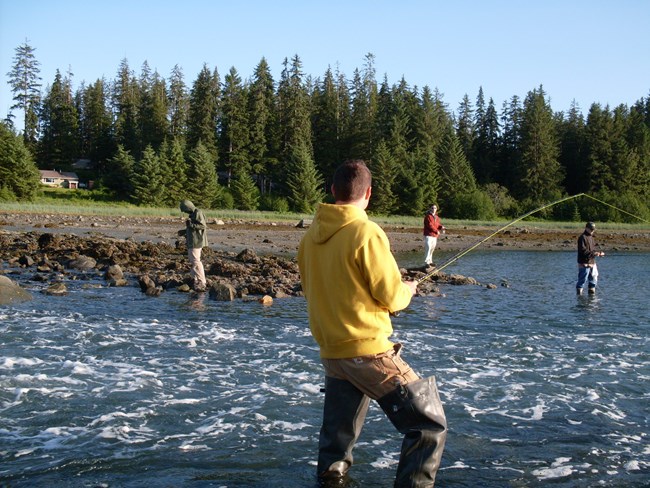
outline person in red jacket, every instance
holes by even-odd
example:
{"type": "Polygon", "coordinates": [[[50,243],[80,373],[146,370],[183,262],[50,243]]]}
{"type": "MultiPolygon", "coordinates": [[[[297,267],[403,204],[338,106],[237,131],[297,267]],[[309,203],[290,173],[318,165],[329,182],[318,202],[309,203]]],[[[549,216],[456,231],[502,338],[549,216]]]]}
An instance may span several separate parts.
{"type": "Polygon", "coordinates": [[[428,266],[433,265],[432,256],[437,244],[437,239],[441,232],[444,233],[445,229],[437,213],[437,205],[431,204],[425,215],[423,232],[425,241],[425,264],[428,266]]]}

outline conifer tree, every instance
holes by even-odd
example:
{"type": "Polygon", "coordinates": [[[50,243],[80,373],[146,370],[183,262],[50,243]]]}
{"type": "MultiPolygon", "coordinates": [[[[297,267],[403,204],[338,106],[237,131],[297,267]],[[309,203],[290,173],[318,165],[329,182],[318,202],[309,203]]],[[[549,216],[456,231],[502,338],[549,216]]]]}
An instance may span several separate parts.
{"type": "Polygon", "coordinates": [[[301,213],[313,213],[318,203],[322,202],[325,195],[323,188],[324,181],[322,177],[318,172],[311,156],[310,151],[306,144],[300,144],[294,148],[289,161],[289,172],[287,180],[287,184],[289,191],[289,201],[293,211],[301,213]]]}
{"type": "Polygon", "coordinates": [[[119,69],[117,81],[115,79],[113,90],[113,103],[115,115],[114,131],[116,144],[122,145],[125,150],[135,157],[140,155],[142,149],[138,125],[139,90],[138,83],[130,68],[126,59],[122,59],[119,69]]]}
{"type": "Polygon", "coordinates": [[[643,100],[641,100],[631,107],[628,119],[626,134],[626,139],[631,149],[638,154],[639,161],[639,165],[637,173],[637,180],[634,186],[636,192],[641,200],[645,203],[646,207],[650,207],[650,114],[646,114],[643,105],[643,100]]]}
{"type": "Polygon", "coordinates": [[[196,147],[199,141],[203,144],[203,149],[207,151],[216,167],[218,159],[217,142],[216,134],[219,111],[220,87],[218,72],[212,74],[205,63],[192,87],[189,102],[188,131],[187,141],[190,148],[196,147]]]}
{"type": "Polygon", "coordinates": [[[16,135],[10,127],[4,122],[0,122],[0,194],[20,200],[30,200],[39,192],[40,180],[40,175],[31,155],[24,142],[24,138],[16,135]]]}
{"type": "Polygon", "coordinates": [[[248,173],[242,172],[237,174],[232,185],[232,191],[236,208],[243,210],[257,210],[259,206],[260,192],[253,179],[248,173]]]}
{"type": "Polygon", "coordinates": [[[440,93],[436,90],[432,92],[429,87],[425,86],[420,97],[421,115],[417,120],[417,124],[414,131],[419,145],[429,148],[435,152],[441,145],[446,133],[452,125],[452,120],[448,113],[440,93]]]}
{"type": "Polygon", "coordinates": [[[151,145],[148,145],[143,152],[142,158],[136,162],[132,178],[133,194],[134,201],[139,205],[149,206],[154,207],[160,205],[165,199],[162,175],[160,169],[160,163],[156,154],[151,145]]]}
{"type": "Polygon", "coordinates": [[[98,79],[95,83],[86,87],[81,91],[82,109],[80,113],[81,155],[97,163],[98,170],[104,172],[108,160],[113,154],[115,150],[112,134],[112,116],[110,112],[108,96],[108,88],[105,79],[98,79]]]}
{"type": "Polygon", "coordinates": [[[35,148],[37,143],[39,122],[38,118],[41,96],[40,89],[41,85],[40,68],[40,63],[35,56],[35,50],[27,40],[16,48],[12,70],[6,75],[10,78],[8,82],[14,95],[13,99],[15,104],[11,106],[11,110],[18,109],[22,110],[24,122],[23,129],[23,136],[26,147],[31,150],[35,148]]]}
{"type": "Polygon", "coordinates": [[[378,99],[374,53],[368,53],[365,57],[364,71],[354,70],[351,93],[350,139],[351,143],[350,150],[350,158],[368,160],[374,152],[375,146],[381,137],[376,130],[376,120],[378,109],[378,99]]]}
{"type": "Polygon", "coordinates": [[[341,109],[338,89],[332,72],[329,67],[321,84],[314,89],[312,105],[314,109],[312,113],[312,124],[314,136],[314,158],[321,173],[325,175],[333,175],[336,168],[341,162],[343,151],[343,136],[345,119],[341,109]]]}
{"type": "Polygon", "coordinates": [[[499,137],[500,139],[498,115],[491,97],[487,106],[485,106],[482,87],[481,86],[476,104],[475,119],[476,136],[474,140],[471,155],[471,163],[478,183],[485,184],[494,181],[497,171],[499,152],[499,137]]]}
{"type": "Polygon", "coordinates": [[[311,159],[312,155],[312,135],[307,92],[304,82],[304,76],[301,59],[297,55],[292,58],[291,63],[285,58],[278,90],[279,125],[281,132],[280,142],[281,156],[285,160],[294,156],[294,149],[307,150],[311,159]]]}
{"type": "Polygon", "coordinates": [[[135,167],[135,159],[122,145],[118,145],[115,155],[107,161],[106,169],[106,173],[103,178],[104,184],[115,193],[118,198],[125,199],[131,198],[133,194],[133,188],[132,184],[135,167]]]}
{"type": "Polygon", "coordinates": [[[139,84],[140,94],[140,105],[138,113],[139,117],[139,129],[142,146],[152,145],[153,150],[157,152],[167,135],[169,123],[167,118],[168,112],[168,100],[166,84],[164,79],[156,72],[152,74],[145,60],[139,84]]]}
{"type": "Polygon", "coordinates": [[[440,193],[440,199],[446,204],[451,202],[454,196],[464,194],[468,194],[476,189],[476,184],[475,177],[455,132],[448,131],[439,152],[438,159],[442,177],[442,183],[440,193]]]}
{"type": "Polygon", "coordinates": [[[169,143],[164,142],[161,148],[159,158],[161,162],[163,185],[166,189],[166,198],[164,203],[173,207],[177,205],[183,198],[186,193],[188,184],[187,176],[189,168],[184,156],[184,150],[181,138],[175,138],[169,143]]]}
{"type": "Polygon", "coordinates": [[[188,190],[187,194],[184,198],[190,198],[196,206],[207,208],[216,208],[223,196],[223,191],[218,181],[213,161],[213,156],[205,145],[200,140],[197,145],[190,151],[189,156],[188,185],[188,190]]]}
{"type": "Polygon", "coordinates": [[[529,92],[524,103],[522,123],[521,156],[521,165],[518,171],[521,178],[515,190],[521,199],[527,199],[534,205],[550,201],[556,198],[561,194],[560,187],[563,177],[562,169],[558,161],[559,147],[552,111],[547,101],[542,87],[540,85],[539,89],[529,92]]]}
{"type": "Polygon", "coordinates": [[[63,78],[57,69],[55,79],[43,101],[40,118],[42,137],[39,142],[39,159],[43,167],[57,169],[69,169],[79,153],[78,117],[69,77],[63,78]]]}
{"type": "Polygon", "coordinates": [[[469,158],[474,144],[475,135],[474,118],[474,110],[471,102],[467,94],[465,94],[459,106],[458,113],[458,118],[456,128],[457,137],[461,147],[466,157],[469,158]]]}
{"type": "Polygon", "coordinates": [[[437,202],[442,180],[440,169],[433,146],[420,146],[413,153],[415,171],[418,176],[418,194],[415,199],[413,207],[413,211],[418,214],[431,204],[437,202]]]}
{"type": "Polygon", "coordinates": [[[371,161],[370,166],[373,176],[373,197],[370,204],[373,212],[384,215],[389,215],[393,214],[397,206],[397,202],[395,196],[396,184],[398,173],[398,168],[386,142],[382,139],[378,144],[374,155],[371,161]]]}
{"type": "Polygon", "coordinates": [[[249,141],[249,135],[248,114],[246,109],[247,97],[247,91],[236,69],[232,67],[224,79],[224,88],[222,93],[220,134],[221,148],[221,155],[220,160],[230,175],[235,174],[242,174],[249,175],[251,171],[250,161],[247,153],[249,141]]]}
{"type": "Polygon", "coordinates": [[[502,134],[501,139],[500,162],[497,173],[497,182],[512,192],[518,180],[519,175],[516,174],[516,168],[520,167],[521,153],[522,116],[523,111],[519,97],[515,95],[510,100],[503,103],[501,118],[502,134]]]}
{"type": "Polygon", "coordinates": [[[189,106],[189,101],[183,73],[182,69],[179,65],[175,65],[170,76],[168,96],[169,126],[169,134],[172,139],[184,139],[187,133],[188,116],[189,106]]]}
{"type": "Polygon", "coordinates": [[[267,189],[265,182],[269,180],[266,175],[273,172],[273,168],[277,163],[277,133],[275,121],[275,101],[274,82],[266,59],[262,58],[256,67],[248,94],[249,143],[247,152],[250,159],[251,171],[261,177],[261,191],[266,193],[267,189]]]}
{"type": "Polygon", "coordinates": [[[394,109],[390,135],[387,143],[395,165],[398,170],[396,183],[393,190],[398,202],[396,212],[407,215],[415,211],[414,206],[419,193],[418,177],[415,173],[414,161],[410,154],[409,147],[409,116],[406,109],[405,89],[396,86],[393,97],[394,109]]]}
{"type": "Polygon", "coordinates": [[[559,125],[560,150],[559,161],[565,172],[565,178],[564,187],[570,195],[588,191],[589,179],[584,176],[588,175],[588,170],[585,152],[585,120],[575,100],[572,103],[568,113],[559,125]]]}

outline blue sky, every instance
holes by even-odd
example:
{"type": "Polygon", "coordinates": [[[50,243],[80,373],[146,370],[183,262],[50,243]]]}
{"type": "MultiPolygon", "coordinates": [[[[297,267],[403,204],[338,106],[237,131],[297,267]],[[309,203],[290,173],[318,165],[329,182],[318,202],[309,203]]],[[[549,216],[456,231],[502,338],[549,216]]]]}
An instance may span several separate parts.
{"type": "Polygon", "coordinates": [[[574,98],[585,115],[593,101],[605,105],[631,104],[650,93],[650,1],[646,0],[332,0],[311,1],[197,0],[173,1],[125,0],[0,0],[0,117],[4,118],[13,100],[6,73],[10,71],[16,47],[28,40],[41,64],[43,87],[52,83],[56,70],[72,72],[74,88],[102,77],[113,80],[124,57],[138,76],[144,61],[166,79],[176,63],[183,68],[186,84],[190,87],[205,62],[224,76],[233,65],[243,79],[249,78],[262,57],[266,57],[275,80],[279,79],[283,60],[297,54],[303,62],[304,73],[320,78],[330,65],[351,78],[355,68],[363,69],[365,54],[374,53],[378,82],[386,75],[391,85],[404,77],[408,84],[439,89],[450,109],[455,110],[466,93],[474,103],[481,85],[487,101],[492,97],[498,108],[514,95],[522,97],[542,84],[555,111],[567,110],[574,98]]]}

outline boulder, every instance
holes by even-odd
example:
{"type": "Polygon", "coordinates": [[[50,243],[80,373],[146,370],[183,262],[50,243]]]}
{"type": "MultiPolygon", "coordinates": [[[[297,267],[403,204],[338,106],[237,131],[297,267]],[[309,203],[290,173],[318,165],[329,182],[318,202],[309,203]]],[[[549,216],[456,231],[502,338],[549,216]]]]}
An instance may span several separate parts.
{"type": "Polygon", "coordinates": [[[72,269],[81,270],[79,271],[89,270],[95,268],[96,264],[96,260],[88,256],[81,255],[68,261],[67,266],[72,269]]]}
{"type": "Polygon", "coordinates": [[[226,283],[213,283],[209,290],[209,294],[212,299],[219,301],[233,301],[236,295],[236,291],[234,287],[230,284],[226,283]]]}
{"type": "Polygon", "coordinates": [[[116,264],[115,265],[111,265],[107,267],[105,274],[105,279],[108,281],[115,281],[120,280],[124,277],[122,268],[116,264]]]}
{"type": "Polygon", "coordinates": [[[0,305],[8,305],[14,303],[30,300],[32,298],[31,294],[22,288],[10,279],[5,276],[0,276],[0,305]]]}
{"type": "Polygon", "coordinates": [[[67,286],[63,283],[59,282],[53,284],[43,291],[44,294],[52,296],[63,296],[68,294],[67,286]]]}

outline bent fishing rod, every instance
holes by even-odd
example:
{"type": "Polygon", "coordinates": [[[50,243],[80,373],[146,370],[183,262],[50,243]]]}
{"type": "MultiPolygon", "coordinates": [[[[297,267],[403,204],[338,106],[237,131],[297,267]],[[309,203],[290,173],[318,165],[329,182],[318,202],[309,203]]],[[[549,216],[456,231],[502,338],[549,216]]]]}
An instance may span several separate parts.
{"type": "Polygon", "coordinates": [[[423,277],[417,280],[418,285],[434,276],[453,263],[499,233],[511,226],[527,217],[552,206],[584,195],[585,194],[581,193],[558,200],[544,205],[528,212],[520,216],[503,226],[473,245],[461,251],[448,260],[443,264],[427,274],[423,277]]]}
{"type": "Polygon", "coordinates": [[[520,216],[503,226],[473,245],[461,251],[448,260],[443,264],[416,281],[418,285],[423,282],[431,278],[485,242],[514,224],[540,211],[566,201],[583,196],[589,198],[647,223],[648,221],[640,217],[584,193],[580,193],[575,195],[569,196],[546,204],[528,212],[520,216]]]}

